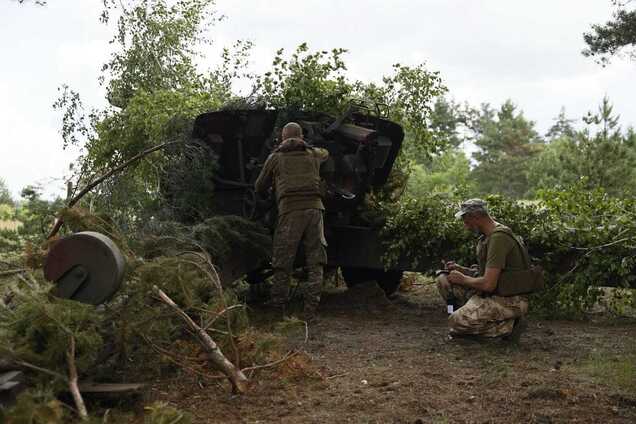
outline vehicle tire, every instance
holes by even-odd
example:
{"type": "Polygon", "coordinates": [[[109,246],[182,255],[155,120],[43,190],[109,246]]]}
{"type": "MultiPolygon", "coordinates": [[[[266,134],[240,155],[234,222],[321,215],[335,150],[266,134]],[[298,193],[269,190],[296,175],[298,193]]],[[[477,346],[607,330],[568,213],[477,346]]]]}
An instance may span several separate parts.
{"type": "Polygon", "coordinates": [[[261,269],[246,273],[245,280],[249,285],[249,290],[248,295],[249,303],[262,303],[270,298],[270,287],[267,280],[273,273],[273,271],[269,269],[261,269]]]}
{"type": "Polygon", "coordinates": [[[381,277],[377,280],[379,285],[385,292],[388,298],[389,297],[396,293],[399,288],[403,274],[403,271],[399,270],[390,270],[386,271],[381,271],[382,273],[381,277]]]}
{"type": "Polygon", "coordinates": [[[388,271],[377,269],[350,267],[342,267],[341,270],[342,275],[348,287],[352,287],[356,285],[370,281],[376,281],[380,287],[384,290],[387,296],[393,295],[399,287],[402,277],[403,271],[399,270],[388,270],[388,271]]]}

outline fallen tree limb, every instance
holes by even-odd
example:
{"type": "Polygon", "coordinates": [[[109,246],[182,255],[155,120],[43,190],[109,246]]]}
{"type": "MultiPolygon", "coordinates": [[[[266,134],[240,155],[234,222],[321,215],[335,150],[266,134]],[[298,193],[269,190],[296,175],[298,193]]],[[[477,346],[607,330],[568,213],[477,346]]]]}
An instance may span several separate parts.
{"type": "MultiPolygon", "coordinates": [[[[80,192],[67,202],[66,207],[70,208],[76,204],[80,199],[98,185],[108,178],[126,168],[136,161],[155,151],[162,149],[171,145],[180,144],[183,142],[179,141],[172,141],[170,142],[166,142],[145,150],[139,153],[122,164],[110,170],[100,177],[90,183],[80,191],[80,192]]],[[[47,237],[48,240],[55,236],[60,229],[64,222],[62,218],[58,217],[56,220],[54,225],[47,237]]]]}
{"type": "MultiPolygon", "coordinates": [[[[182,254],[191,254],[207,264],[208,270],[201,264],[194,261],[186,260],[185,262],[189,263],[201,270],[205,274],[207,275],[213,286],[218,292],[220,301],[222,308],[227,309],[223,288],[219,277],[214,265],[211,260],[209,255],[202,246],[196,243],[193,243],[201,252],[189,251],[182,254]]],[[[228,317],[225,321],[230,336],[229,339],[234,354],[236,364],[240,363],[240,357],[237,346],[235,344],[231,326],[231,321],[228,317]]]]}
{"type": "Polygon", "coordinates": [[[82,420],[88,420],[88,415],[87,410],[78,386],[78,376],[75,361],[75,338],[70,335],[70,342],[68,351],[66,352],[68,368],[69,368],[69,377],[68,381],[69,385],[69,389],[73,398],[79,415],[82,420]]]}
{"type": "Polygon", "coordinates": [[[226,358],[209,334],[200,327],[161,290],[155,285],[152,290],[159,296],[160,300],[172,308],[186,323],[190,329],[194,331],[199,341],[208,353],[210,359],[218,369],[226,375],[232,385],[234,391],[240,393],[245,393],[247,390],[247,385],[248,381],[243,372],[239,369],[226,358]]]}

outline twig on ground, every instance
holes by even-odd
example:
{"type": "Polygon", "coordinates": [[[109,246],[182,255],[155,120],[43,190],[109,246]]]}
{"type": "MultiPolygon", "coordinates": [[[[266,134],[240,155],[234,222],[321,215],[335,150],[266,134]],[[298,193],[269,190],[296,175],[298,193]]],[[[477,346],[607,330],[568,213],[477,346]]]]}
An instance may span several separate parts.
{"type": "Polygon", "coordinates": [[[281,358],[273,362],[261,365],[258,365],[249,367],[242,369],[243,372],[250,371],[250,372],[262,369],[269,368],[273,367],[279,364],[284,362],[289,359],[298,354],[302,351],[300,350],[292,350],[294,351],[290,351],[285,355],[281,358]]]}
{"type": "Polygon", "coordinates": [[[245,305],[241,304],[237,304],[223,309],[212,319],[205,325],[204,329],[207,330],[213,325],[216,320],[227,312],[228,312],[234,309],[241,308],[245,308],[245,305]]]}
{"type": "MultiPolygon", "coordinates": [[[[241,371],[250,371],[250,373],[256,370],[267,368],[270,368],[284,362],[285,361],[302,352],[302,349],[298,348],[290,351],[281,358],[273,362],[261,365],[257,365],[245,368],[241,371]]],[[[304,340],[303,345],[306,345],[308,341],[308,325],[306,321],[300,321],[304,323],[305,331],[305,336],[304,340]]]]}

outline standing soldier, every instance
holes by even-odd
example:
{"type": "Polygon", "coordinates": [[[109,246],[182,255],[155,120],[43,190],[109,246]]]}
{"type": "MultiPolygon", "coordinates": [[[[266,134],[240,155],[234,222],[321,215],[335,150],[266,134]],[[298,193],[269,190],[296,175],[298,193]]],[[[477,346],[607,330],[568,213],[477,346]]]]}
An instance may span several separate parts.
{"type": "Polygon", "coordinates": [[[313,319],[319,304],[323,278],[323,266],[327,260],[325,248],[326,244],[323,227],[323,215],[324,207],[321,199],[320,180],[320,164],[328,159],[328,152],[324,149],[311,147],[303,139],[301,126],[291,121],[282,130],[282,142],[268,157],[258,178],[255,183],[255,191],[260,194],[266,194],[273,186],[278,208],[278,220],[274,236],[272,265],[274,270],[272,293],[272,302],[275,306],[284,307],[288,301],[290,278],[299,244],[303,243],[308,274],[307,281],[302,288],[304,300],[304,314],[306,319],[313,319]]]}

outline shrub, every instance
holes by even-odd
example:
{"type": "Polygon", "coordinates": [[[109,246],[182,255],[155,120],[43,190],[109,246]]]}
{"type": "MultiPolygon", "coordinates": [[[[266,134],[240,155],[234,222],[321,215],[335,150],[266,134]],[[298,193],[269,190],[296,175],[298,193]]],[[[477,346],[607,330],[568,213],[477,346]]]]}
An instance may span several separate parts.
{"type": "MultiPolygon", "coordinates": [[[[575,185],[566,189],[545,190],[539,193],[539,200],[531,202],[517,201],[498,196],[487,196],[489,207],[496,220],[508,226],[525,240],[530,253],[546,270],[547,290],[533,296],[533,306],[536,312],[546,315],[580,315],[584,309],[595,301],[599,291],[593,288],[600,286],[636,287],[636,202],[632,199],[613,198],[600,189],[590,191],[575,185]]],[[[475,263],[474,246],[476,241],[463,228],[462,223],[454,218],[460,199],[451,195],[432,195],[425,199],[406,198],[395,204],[378,204],[386,217],[383,233],[387,247],[386,261],[389,266],[406,257],[415,267],[432,270],[439,267],[440,259],[453,260],[466,264],[475,263]]]]}

